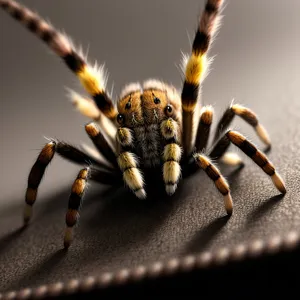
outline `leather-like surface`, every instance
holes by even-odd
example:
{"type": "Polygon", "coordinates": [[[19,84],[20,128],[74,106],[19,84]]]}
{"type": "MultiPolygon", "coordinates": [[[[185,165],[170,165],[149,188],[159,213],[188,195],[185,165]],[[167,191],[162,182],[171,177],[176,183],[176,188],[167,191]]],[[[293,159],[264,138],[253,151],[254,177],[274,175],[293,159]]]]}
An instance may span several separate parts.
{"type": "MultiPolygon", "coordinates": [[[[280,28],[274,27],[281,15],[276,3],[271,7],[269,24],[264,17],[264,11],[257,12],[256,20],[262,29],[256,36],[250,35],[251,29],[241,28],[248,33],[248,37],[236,28],[242,20],[250,26],[255,22],[247,19],[248,11],[243,6],[231,1],[228,6],[224,28],[220,32],[220,45],[217,39],[214,53],[220,53],[204,91],[205,103],[213,103],[216,108],[215,122],[232,97],[237,95],[236,101],[251,107],[257,113],[270,134],[273,146],[268,155],[286,182],[287,194],[281,197],[269,178],[253,163],[241,153],[246,165],[239,171],[220,165],[222,172],[230,182],[235,211],[229,220],[226,216],[222,198],[204,172],[199,172],[181,183],[175,195],[169,198],[155,186],[147,189],[150,195],[146,201],[140,201],[122,188],[109,187],[91,184],[82,207],[80,223],[77,229],[74,242],[68,252],[62,251],[62,234],[65,225],[64,221],[70,187],[79,169],[56,157],[51,165],[39,193],[39,198],[34,208],[34,216],[29,227],[22,230],[22,219],[23,199],[28,171],[38,152],[27,150],[39,148],[44,141],[38,138],[44,134],[64,138],[68,141],[87,140],[83,133],[82,124],[87,121],[70,110],[69,103],[62,102],[61,88],[68,73],[59,74],[59,80],[55,82],[56,70],[63,70],[63,66],[50,55],[41,69],[54,65],[49,74],[53,92],[44,99],[40,99],[46,87],[42,81],[36,91],[34,81],[28,81],[22,97],[9,87],[9,81],[1,87],[3,96],[16,99],[22,108],[22,100],[27,99],[27,105],[37,105],[35,109],[23,109],[19,116],[14,113],[11,104],[3,104],[2,111],[13,112],[2,119],[6,123],[20,121],[10,132],[7,124],[3,131],[2,139],[7,141],[1,152],[1,187],[3,191],[0,203],[0,287],[1,291],[77,278],[141,264],[148,264],[154,261],[201,251],[251,242],[256,239],[264,239],[276,235],[284,235],[291,230],[300,230],[300,144],[299,55],[299,40],[295,41],[297,22],[293,14],[288,17],[288,12],[296,11],[297,1],[286,9],[286,24],[281,19],[280,28]],[[52,117],[51,118],[47,106],[53,107],[52,117]],[[35,104],[42,102],[46,103],[45,107],[35,104]],[[38,102],[30,102],[31,95],[38,102]],[[51,98],[58,102],[49,104],[51,98]],[[62,112],[56,110],[62,104],[62,112]],[[238,21],[233,16],[241,16],[238,21]],[[241,68],[241,73],[235,74],[241,68]]],[[[1,29],[7,23],[15,35],[30,40],[30,51],[42,52],[39,65],[43,64],[43,48],[39,47],[39,42],[32,39],[1,12],[1,29]]],[[[234,123],[236,128],[245,134],[261,148],[262,145],[251,128],[236,118],[234,123]]],[[[197,4],[196,1],[175,28],[188,27],[182,22],[190,20],[191,32],[197,4]]],[[[11,75],[19,72],[18,62],[9,56],[10,38],[2,33],[11,65],[10,69],[11,75]]],[[[156,26],[165,26],[164,15],[158,15],[156,26]]],[[[168,13],[170,19],[180,17],[180,13],[168,13]]],[[[169,73],[175,78],[176,68],[170,68],[169,73]]],[[[27,1],[33,8],[38,5],[37,1],[27,1]]],[[[183,29],[181,39],[188,50],[183,29]]],[[[253,5],[261,8],[260,1],[253,1],[253,5]]],[[[19,76],[26,79],[26,72],[20,71],[19,76]]],[[[165,63],[169,55],[162,53],[165,63]]],[[[29,64],[36,64],[32,56],[29,64]]],[[[8,70],[3,61],[2,70],[8,70]]],[[[161,70],[158,61],[156,71],[161,70]]],[[[120,34],[125,35],[126,26],[120,34]]],[[[116,62],[112,59],[109,66],[116,62]]],[[[36,77],[42,71],[37,70],[36,77]]],[[[66,27],[71,26],[66,20],[66,27]]],[[[22,86],[18,79],[17,86],[22,86]]]]}

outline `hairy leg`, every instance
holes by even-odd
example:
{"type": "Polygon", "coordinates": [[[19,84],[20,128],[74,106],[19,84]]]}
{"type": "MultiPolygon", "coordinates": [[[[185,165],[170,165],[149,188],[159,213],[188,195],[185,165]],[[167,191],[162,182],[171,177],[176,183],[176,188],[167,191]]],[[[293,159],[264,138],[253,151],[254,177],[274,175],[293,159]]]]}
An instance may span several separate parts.
{"type": "Polygon", "coordinates": [[[236,131],[228,130],[224,136],[220,139],[212,150],[210,155],[213,159],[217,159],[222,157],[231,143],[238,147],[240,149],[249,157],[269,176],[270,176],[276,188],[282,193],[286,193],[285,183],[275,169],[274,165],[270,161],[264,153],[257,149],[255,145],[247,140],[243,135],[236,131]]]}
{"type": "Polygon", "coordinates": [[[177,185],[181,175],[181,169],[180,165],[181,155],[182,150],[178,143],[178,132],[179,128],[178,123],[171,118],[169,118],[161,123],[161,131],[162,135],[166,142],[163,153],[163,162],[164,160],[163,169],[163,177],[165,184],[166,191],[168,195],[172,195],[176,191],[177,185]]]}
{"type": "Polygon", "coordinates": [[[214,35],[218,24],[218,19],[223,1],[221,0],[207,0],[204,10],[200,18],[198,28],[193,41],[191,55],[185,59],[186,63],[184,63],[184,72],[185,78],[181,94],[182,102],[183,139],[182,141],[184,152],[184,156],[187,157],[192,153],[194,146],[193,136],[194,137],[196,110],[202,82],[207,74],[209,63],[207,56],[214,35]]]}
{"type": "Polygon", "coordinates": [[[209,158],[204,155],[196,153],[194,155],[197,165],[203,169],[209,177],[210,179],[214,181],[215,185],[219,192],[223,195],[224,199],[224,203],[227,214],[230,215],[232,214],[233,206],[229,185],[216,166],[211,162],[209,158]]]}
{"type": "Polygon", "coordinates": [[[69,248],[73,239],[73,230],[74,226],[78,223],[79,215],[79,210],[81,206],[85,190],[86,190],[87,182],[89,176],[90,168],[85,168],[80,171],[75,180],[72,186],[71,193],[69,197],[68,210],[66,214],[66,228],[64,238],[64,247],[69,248]]]}
{"type": "Polygon", "coordinates": [[[119,145],[120,149],[119,150],[119,154],[117,160],[119,166],[123,174],[123,179],[125,183],[135,194],[138,198],[142,199],[146,198],[146,193],[144,189],[144,181],[143,176],[138,166],[138,161],[136,156],[133,152],[133,136],[131,130],[125,127],[120,127],[117,131],[117,141],[119,145]]]}
{"type": "Polygon", "coordinates": [[[196,151],[200,152],[204,151],[208,143],[213,116],[213,110],[212,106],[204,106],[202,109],[196,137],[195,147],[196,151]]]}
{"type": "Polygon", "coordinates": [[[89,156],[74,147],[62,142],[58,142],[53,140],[48,143],[44,146],[34,164],[31,169],[28,179],[28,183],[26,191],[25,199],[24,222],[27,223],[29,222],[32,215],[32,208],[36,200],[39,186],[44,175],[46,169],[56,153],[70,161],[77,164],[82,165],[90,165],[92,164],[99,167],[103,167],[105,169],[109,172],[113,172],[113,170],[108,168],[104,165],[99,164],[99,162],[94,160],[89,156]]]}
{"type": "Polygon", "coordinates": [[[9,14],[42,40],[49,48],[65,62],[68,67],[77,77],[85,89],[93,98],[96,105],[102,113],[110,119],[114,120],[117,114],[115,106],[106,91],[106,76],[103,67],[98,67],[98,65],[91,66],[80,52],[75,50],[70,40],[64,35],[57,30],[49,23],[42,19],[40,16],[24,6],[13,0],[0,0],[0,6],[9,14]]]}
{"type": "Polygon", "coordinates": [[[214,140],[217,141],[221,134],[226,130],[233,120],[235,115],[239,116],[240,117],[255,129],[256,132],[260,139],[269,147],[270,147],[271,143],[269,136],[266,130],[263,125],[260,124],[257,115],[251,110],[250,109],[239,104],[232,104],[226,109],[218,123],[215,135],[214,140]]]}
{"type": "Polygon", "coordinates": [[[100,154],[104,156],[104,157],[112,166],[117,167],[118,167],[117,160],[116,150],[113,146],[101,131],[99,127],[96,123],[92,122],[85,126],[85,129],[87,133],[93,142],[95,146],[98,150],[100,154]]]}

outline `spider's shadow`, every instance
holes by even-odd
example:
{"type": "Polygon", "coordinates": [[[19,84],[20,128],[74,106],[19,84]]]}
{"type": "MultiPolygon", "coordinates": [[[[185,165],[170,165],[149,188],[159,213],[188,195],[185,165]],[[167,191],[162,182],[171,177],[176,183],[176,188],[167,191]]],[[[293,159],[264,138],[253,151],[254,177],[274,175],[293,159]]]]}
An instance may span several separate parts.
{"type": "Polygon", "coordinates": [[[188,244],[185,248],[184,252],[189,254],[192,253],[198,253],[204,250],[209,244],[212,240],[222,229],[227,223],[230,218],[229,216],[224,216],[214,220],[206,226],[199,231],[188,244]]]}
{"type": "Polygon", "coordinates": [[[67,255],[67,251],[64,249],[60,249],[54,253],[46,256],[46,257],[39,265],[35,265],[27,270],[26,270],[24,274],[20,277],[15,278],[9,285],[8,288],[11,290],[16,289],[20,289],[20,284],[22,289],[29,286],[36,286],[35,282],[39,282],[39,278],[44,278],[56,268],[58,264],[62,263],[64,259],[65,259],[67,255]]]}
{"type": "MultiPolygon", "coordinates": [[[[184,190],[183,184],[179,184],[175,194],[167,197],[161,175],[148,178],[146,189],[147,193],[147,199],[143,200],[138,199],[134,194],[122,186],[119,190],[115,190],[111,193],[107,192],[107,197],[102,205],[91,205],[90,210],[84,218],[84,222],[82,222],[78,235],[87,233],[92,236],[97,236],[98,243],[94,244],[81,255],[81,263],[87,262],[91,257],[100,259],[108,253],[111,255],[118,254],[123,255],[133,247],[135,248],[144,241],[146,242],[149,235],[160,228],[171,213],[185,198],[181,196],[184,190]]],[[[90,199],[91,203],[96,199],[90,199]]]]}
{"type": "MultiPolygon", "coordinates": [[[[44,254],[41,262],[28,269],[10,284],[11,288],[21,285],[32,285],[32,281],[42,283],[52,272],[51,278],[63,268],[69,264],[80,267],[95,262],[100,265],[105,264],[113,257],[123,257],[132,249],[136,249],[142,244],[147,244],[149,236],[163,226],[166,220],[186,199],[189,190],[185,188],[185,179],[181,181],[175,194],[171,197],[166,196],[165,189],[161,176],[152,175],[146,181],[146,190],[148,195],[146,200],[137,199],[123,184],[116,186],[106,186],[99,189],[96,184],[86,196],[81,209],[81,220],[79,225],[75,230],[75,240],[68,252],[61,249],[50,255],[44,254]],[[66,253],[68,258],[64,259],[66,253]]],[[[61,212],[64,216],[67,206],[67,201],[70,191],[68,187],[67,189],[57,193],[49,198],[39,202],[39,207],[32,222],[38,223],[44,228],[48,225],[61,220],[61,212]]],[[[229,217],[223,217],[212,222],[199,231],[193,240],[189,243],[185,252],[197,252],[203,250],[225,225],[229,217]]],[[[4,238],[3,243],[11,245],[13,240],[23,234],[30,235],[35,234],[36,226],[30,226],[29,231],[18,230],[9,237],[4,238]]],[[[195,176],[207,176],[203,173],[195,176]]],[[[59,232],[55,238],[60,239],[59,232]]],[[[62,240],[57,243],[62,246],[62,240]]],[[[50,251],[47,246],[45,251],[50,251]]]]}
{"type": "Polygon", "coordinates": [[[263,204],[259,206],[254,210],[252,212],[248,217],[247,224],[247,226],[251,226],[253,223],[257,221],[275,207],[280,204],[285,195],[284,194],[280,194],[271,197],[263,203],[263,204]]]}

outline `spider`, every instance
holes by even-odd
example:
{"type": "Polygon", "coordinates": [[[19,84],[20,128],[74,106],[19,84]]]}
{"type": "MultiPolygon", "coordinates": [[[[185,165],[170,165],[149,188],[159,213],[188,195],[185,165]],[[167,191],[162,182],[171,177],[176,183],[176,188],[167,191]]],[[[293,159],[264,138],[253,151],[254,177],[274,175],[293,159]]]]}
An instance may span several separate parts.
{"type": "Polygon", "coordinates": [[[267,156],[239,132],[228,128],[235,116],[239,116],[253,127],[260,139],[270,148],[271,143],[268,133],[260,123],[255,113],[248,108],[238,104],[231,103],[220,118],[214,135],[212,147],[207,147],[213,116],[213,106],[202,106],[200,98],[201,86],[208,73],[211,61],[208,57],[208,52],[211,47],[212,39],[216,35],[224,0],[207,0],[196,30],[190,55],[184,55],[182,67],[184,80],[181,92],[169,84],[153,79],[149,79],[142,83],[131,83],[123,88],[115,104],[106,89],[107,77],[103,66],[90,65],[81,50],[77,51],[69,38],[57,30],[38,15],[22,5],[12,0],[0,0],[1,7],[13,17],[20,22],[47,44],[54,53],[58,55],[78,78],[85,89],[89,97],[70,91],[70,96],[77,109],[91,120],[84,128],[96,148],[85,147],[81,150],[61,141],[52,139],[44,146],[30,171],[25,198],[24,221],[26,225],[31,220],[32,209],[37,197],[38,188],[45,172],[55,153],[83,167],[78,174],[72,186],[66,216],[66,228],[64,236],[64,247],[68,248],[73,240],[73,230],[79,219],[79,211],[88,181],[113,184],[121,180],[138,198],[143,199],[147,196],[145,186],[144,174],[149,170],[161,170],[166,194],[171,195],[175,193],[179,181],[187,170],[193,172],[198,169],[203,169],[224,199],[224,205],[228,215],[232,215],[233,205],[229,185],[214,162],[220,160],[230,165],[238,165],[243,162],[237,154],[226,152],[231,143],[236,146],[252,159],[272,180],[276,188],[282,193],[286,192],[284,182],[267,156]]]}

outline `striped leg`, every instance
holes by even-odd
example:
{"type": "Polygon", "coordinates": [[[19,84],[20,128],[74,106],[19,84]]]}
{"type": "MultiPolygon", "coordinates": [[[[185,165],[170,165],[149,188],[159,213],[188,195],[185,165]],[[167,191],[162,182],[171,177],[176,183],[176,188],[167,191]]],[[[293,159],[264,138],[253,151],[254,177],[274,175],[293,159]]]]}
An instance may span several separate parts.
{"type": "Polygon", "coordinates": [[[163,177],[167,194],[170,195],[174,194],[179,180],[181,175],[181,171],[180,162],[182,149],[178,144],[178,129],[179,131],[178,123],[171,118],[169,118],[161,123],[161,132],[166,141],[166,145],[164,146],[163,159],[164,163],[163,168],[163,177]]]}
{"type": "Polygon", "coordinates": [[[71,192],[69,199],[68,208],[66,215],[66,228],[64,238],[64,247],[69,248],[73,239],[73,230],[74,226],[78,223],[79,215],[79,211],[87,184],[88,176],[89,178],[90,168],[85,168],[80,171],[73,184],[71,192]]]}
{"type": "Polygon", "coordinates": [[[278,173],[276,171],[274,166],[267,157],[264,153],[259,150],[241,134],[235,131],[230,130],[226,132],[226,133],[220,141],[222,142],[217,143],[214,149],[212,150],[211,157],[216,158],[221,157],[225,152],[230,143],[231,142],[240,149],[258,165],[266,174],[270,176],[276,188],[282,193],[286,193],[285,183],[278,173]]]}
{"type": "Polygon", "coordinates": [[[201,111],[200,119],[197,132],[195,145],[196,151],[200,151],[198,152],[204,151],[204,150],[207,145],[211,127],[213,116],[213,110],[212,106],[206,106],[202,108],[202,113],[201,111]]]}
{"type": "Polygon", "coordinates": [[[192,52],[186,63],[185,72],[185,79],[181,95],[182,101],[183,117],[182,115],[183,127],[183,147],[185,156],[189,156],[193,149],[193,142],[195,118],[195,110],[200,92],[200,86],[207,73],[209,63],[207,59],[207,53],[210,47],[211,42],[214,35],[217,24],[218,17],[222,4],[223,0],[207,0],[204,12],[202,14],[192,47],[192,52]]]}
{"type": "Polygon", "coordinates": [[[198,154],[194,154],[194,157],[198,166],[202,168],[206,173],[214,182],[218,190],[224,197],[224,203],[227,214],[230,215],[232,214],[233,206],[232,200],[230,192],[229,186],[225,179],[221,174],[219,170],[213,164],[209,159],[209,158],[201,154],[196,153],[198,154]]]}
{"type": "Polygon", "coordinates": [[[77,53],[69,39],[59,32],[37,14],[13,0],[0,0],[0,6],[14,18],[25,26],[47,44],[53,52],[63,59],[68,67],[75,73],[86,90],[93,98],[98,108],[104,115],[113,120],[115,119],[117,112],[110,98],[105,90],[106,86],[106,76],[103,67],[98,67],[96,63],[95,66],[90,66],[85,60],[81,54],[77,53]]]}
{"type": "Polygon", "coordinates": [[[100,164],[84,153],[77,149],[67,144],[60,142],[52,141],[46,144],[40,153],[36,161],[31,169],[28,179],[28,184],[25,197],[24,224],[26,224],[29,222],[32,215],[32,208],[36,200],[37,196],[38,188],[44,175],[46,169],[49,164],[52,160],[55,153],[57,153],[61,156],[69,160],[74,163],[81,165],[88,165],[92,164],[100,166],[98,167],[108,168],[104,165],[98,165],[100,164]]]}
{"type": "Polygon", "coordinates": [[[238,104],[233,104],[228,108],[226,109],[217,126],[214,140],[217,141],[220,136],[228,127],[233,120],[234,116],[236,115],[240,117],[254,128],[259,138],[268,146],[272,145],[268,134],[265,128],[259,122],[258,118],[255,113],[248,108],[242,106],[238,104]]]}
{"type": "Polygon", "coordinates": [[[136,155],[132,152],[133,144],[133,138],[131,130],[125,127],[120,127],[117,131],[117,141],[120,147],[119,151],[119,155],[117,159],[118,164],[120,168],[123,173],[123,179],[125,183],[135,194],[138,198],[142,199],[146,198],[146,193],[144,189],[144,183],[143,176],[141,172],[138,168],[138,163],[136,155]]]}
{"type": "Polygon", "coordinates": [[[99,126],[95,123],[94,122],[87,124],[85,127],[87,133],[100,153],[115,167],[118,167],[115,150],[111,144],[109,142],[104,135],[100,130],[99,126]]]}

